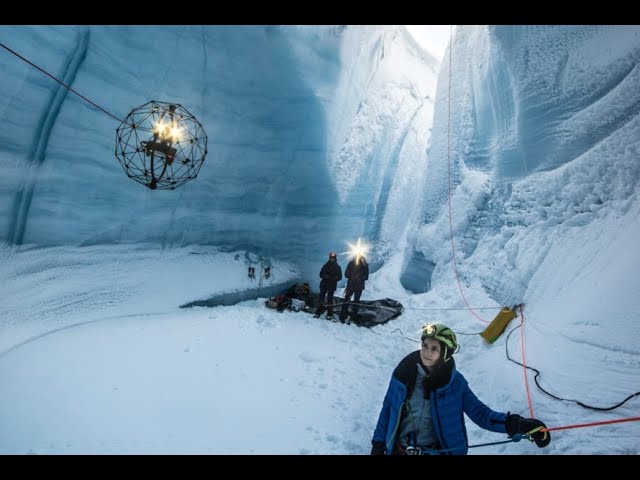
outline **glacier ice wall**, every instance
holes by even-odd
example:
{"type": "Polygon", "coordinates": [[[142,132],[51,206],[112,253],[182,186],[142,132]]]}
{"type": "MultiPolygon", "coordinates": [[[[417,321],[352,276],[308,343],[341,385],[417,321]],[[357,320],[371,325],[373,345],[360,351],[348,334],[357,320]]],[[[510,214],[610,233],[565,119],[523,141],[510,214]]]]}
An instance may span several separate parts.
{"type": "Polygon", "coordinates": [[[244,249],[270,257],[287,257],[314,278],[329,249],[341,251],[360,235],[376,242],[380,236],[389,245],[406,229],[407,219],[383,226],[384,210],[397,210],[399,200],[389,193],[395,187],[393,177],[411,151],[420,152],[431,119],[423,106],[433,101],[437,62],[417,47],[403,27],[271,26],[5,26],[0,27],[1,41],[122,120],[131,109],[152,100],[180,103],[201,121],[209,138],[208,154],[198,178],[174,191],[151,191],[127,178],[114,156],[116,122],[40,72],[3,50],[0,107],[4,119],[0,135],[0,238],[8,243],[44,246],[150,242],[162,245],[212,244],[231,249],[244,249]]]}
{"type": "Polygon", "coordinates": [[[452,230],[460,276],[464,282],[477,278],[490,295],[506,305],[525,299],[528,285],[553,248],[561,248],[563,238],[571,238],[585,228],[602,229],[606,219],[623,218],[637,203],[640,180],[640,26],[480,26],[457,28],[453,42],[444,59],[440,73],[420,223],[411,233],[411,246],[434,265],[433,281],[453,276],[451,237],[452,230]]]}

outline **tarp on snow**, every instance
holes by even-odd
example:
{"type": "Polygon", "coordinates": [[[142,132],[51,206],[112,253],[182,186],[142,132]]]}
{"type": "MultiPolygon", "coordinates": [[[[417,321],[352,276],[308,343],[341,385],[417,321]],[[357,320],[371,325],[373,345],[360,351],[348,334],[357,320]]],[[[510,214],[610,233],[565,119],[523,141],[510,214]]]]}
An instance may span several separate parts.
{"type": "MultiPolygon", "coordinates": [[[[386,323],[402,314],[404,307],[400,302],[389,298],[375,300],[360,300],[357,318],[351,322],[359,326],[369,327],[386,323]]],[[[308,288],[308,283],[294,285],[282,293],[266,301],[265,305],[270,308],[276,308],[281,311],[286,309],[314,314],[320,304],[319,295],[315,292],[311,292],[308,288]]],[[[345,298],[334,295],[334,321],[338,320],[341,309],[345,298]]],[[[353,307],[353,301],[348,303],[350,313],[353,307]]]]}
{"type": "MultiPolygon", "coordinates": [[[[358,302],[359,308],[357,318],[353,323],[359,326],[368,327],[383,324],[398,317],[402,314],[404,307],[400,302],[389,298],[375,300],[361,300],[358,302]]],[[[344,301],[342,297],[334,296],[334,302],[336,306],[334,309],[334,315],[339,315],[341,307],[344,301]]],[[[349,302],[349,312],[351,311],[353,302],[349,302]]]]}

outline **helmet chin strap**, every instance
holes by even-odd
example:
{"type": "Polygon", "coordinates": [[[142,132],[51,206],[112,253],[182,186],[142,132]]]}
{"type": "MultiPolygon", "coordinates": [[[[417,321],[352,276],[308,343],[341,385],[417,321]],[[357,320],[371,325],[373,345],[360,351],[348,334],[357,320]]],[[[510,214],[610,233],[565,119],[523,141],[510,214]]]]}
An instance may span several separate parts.
{"type": "Polygon", "coordinates": [[[447,345],[444,345],[444,349],[443,362],[444,363],[448,362],[452,357],[452,355],[447,355],[448,353],[448,349],[447,345]]]}

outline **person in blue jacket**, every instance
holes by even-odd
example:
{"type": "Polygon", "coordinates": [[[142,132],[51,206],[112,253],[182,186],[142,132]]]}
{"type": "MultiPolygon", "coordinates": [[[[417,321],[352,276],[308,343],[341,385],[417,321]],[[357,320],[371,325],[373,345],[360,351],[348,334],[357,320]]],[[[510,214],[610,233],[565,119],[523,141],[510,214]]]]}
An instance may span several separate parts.
{"type": "Polygon", "coordinates": [[[550,432],[540,430],[547,427],[539,420],[518,415],[493,411],[476,397],[462,374],[457,369],[452,355],[457,351],[458,345],[455,332],[443,324],[423,326],[421,349],[406,356],[394,370],[372,439],[371,455],[414,454],[468,454],[468,442],[463,413],[483,429],[513,436],[519,434],[528,436],[539,447],[546,447],[550,442],[550,432]]]}

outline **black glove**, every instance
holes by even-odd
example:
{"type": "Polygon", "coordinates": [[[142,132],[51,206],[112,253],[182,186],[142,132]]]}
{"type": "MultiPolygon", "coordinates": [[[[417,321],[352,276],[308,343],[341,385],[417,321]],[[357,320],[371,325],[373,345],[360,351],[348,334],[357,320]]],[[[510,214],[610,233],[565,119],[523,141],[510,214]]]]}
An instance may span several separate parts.
{"type": "Polygon", "coordinates": [[[385,442],[379,441],[372,440],[372,447],[370,455],[384,455],[386,452],[385,442]]]}
{"type": "MultiPolygon", "coordinates": [[[[531,418],[526,419],[516,414],[507,414],[505,425],[507,434],[511,437],[517,434],[529,434],[530,431],[539,427],[546,428],[546,426],[542,421],[531,418]]],[[[537,431],[530,434],[533,440],[539,448],[546,447],[550,442],[550,432],[545,432],[537,431]]]]}

